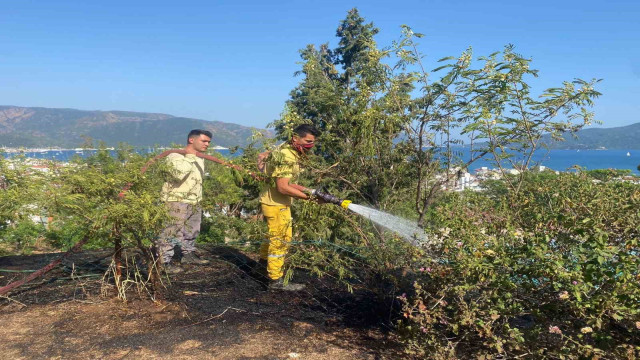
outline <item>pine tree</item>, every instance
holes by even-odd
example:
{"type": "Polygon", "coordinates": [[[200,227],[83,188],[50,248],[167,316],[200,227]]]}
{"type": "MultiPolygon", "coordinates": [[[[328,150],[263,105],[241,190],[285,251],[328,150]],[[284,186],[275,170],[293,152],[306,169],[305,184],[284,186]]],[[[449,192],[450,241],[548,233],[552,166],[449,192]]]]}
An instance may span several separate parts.
{"type": "Polygon", "coordinates": [[[352,9],[338,27],[336,34],[339,39],[338,47],[331,50],[326,43],[317,48],[311,44],[301,51],[303,66],[299,74],[305,77],[291,93],[291,97],[286,106],[296,116],[284,116],[276,122],[276,129],[283,140],[292,135],[286,130],[292,128],[291,119],[304,119],[313,123],[324,133],[316,153],[323,159],[325,166],[335,165],[323,177],[327,179],[341,179],[340,186],[337,190],[350,197],[360,199],[383,208],[387,197],[403,184],[397,172],[405,164],[402,160],[405,156],[403,149],[394,145],[408,120],[402,113],[400,103],[405,99],[410,88],[393,87],[395,79],[382,61],[390,52],[378,49],[374,36],[379,32],[372,23],[366,23],[357,10],[352,9]]]}

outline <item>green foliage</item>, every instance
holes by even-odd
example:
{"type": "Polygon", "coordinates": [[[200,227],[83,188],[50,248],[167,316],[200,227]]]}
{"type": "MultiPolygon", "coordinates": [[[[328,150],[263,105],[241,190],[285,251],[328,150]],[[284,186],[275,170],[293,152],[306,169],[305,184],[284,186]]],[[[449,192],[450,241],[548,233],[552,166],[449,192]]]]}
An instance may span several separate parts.
{"type": "Polygon", "coordinates": [[[310,121],[324,132],[314,154],[306,166],[312,169],[315,186],[325,185],[332,191],[346,197],[367,202],[383,208],[387,206],[388,199],[395,196],[402,187],[410,182],[409,167],[406,159],[408,155],[404,147],[395,145],[394,141],[399,137],[408,119],[402,115],[402,109],[396,105],[398,99],[407,97],[408,87],[390,87],[391,77],[383,60],[389,56],[389,52],[378,49],[373,37],[379,31],[371,24],[366,24],[356,9],[349,11],[346,19],[339,26],[337,34],[340,40],[337,49],[329,49],[327,44],[317,49],[312,45],[301,51],[303,66],[300,74],[305,77],[291,93],[291,98],[282,117],[273,124],[282,139],[290,138],[290,129],[301,122],[310,121]]]}
{"type": "Polygon", "coordinates": [[[114,244],[115,241],[122,241],[125,246],[147,244],[168,218],[159,196],[162,182],[162,162],[142,176],[140,169],[146,159],[127,148],[120,148],[118,155],[120,159],[111,158],[105,148],[85,160],[78,159],[74,165],[59,169],[50,183],[53,196],[45,204],[46,208],[62,221],[76,223],[79,233],[90,233],[91,240],[89,246],[101,247],[114,244]],[[128,183],[132,186],[123,198],[119,197],[120,192],[128,183]]]}
{"type": "Polygon", "coordinates": [[[447,358],[474,356],[590,356],[605,350],[625,354],[637,340],[633,333],[638,314],[633,304],[638,301],[637,277],[637,213],[632,215],[634,189],[631,185],[605,184],[607,190],[597,194],[590,179],[583,175],[529,174],[534,150],[545,146],[543,134],[560,140],[565,132],[575,132],[594,120],[589,109],[600,94],[593,88],[599,80],[586,81],[578,79],[532,95],[529,80],[537,75],[529,60],[516,53],[510,44],[502,51],[475,60],[470,48],[457,57],[444,57],[430,73],[416,39],[422,36],[403,26],[403,36],[389,48],[380,51],[373,38],[378,31],[353,9],[338,28],[338,48],[311,45],[301,51],[303,80],[292,92],[283,116],[273,124],[281,140],[287,140],[294,125],[310,121],[323,131],[319,145],[304,165],[312,170],[303,182],[311,187],[326,186],[335,194],[415,219],[428,230],[435,242],[421,254],[374,226],[335,208],[306,204],[295,205],[297,219],[294,238],[302,240],[291,259],[295,265],[305,267],[320,275],[333,275],[352,284],[355,277],[372,288],[389,282],[401,287],[409,279],[416,279],[413,295],[402,297],[406,319],[401,325],[409,349],[424,356],[447,358]],[[503,172],[502,180],[486,183],[486,194],[443,194],[440,189],[462,168],[488,155],[503,172]],[[461,143],[458,133],[470,136],[473,159],[464,159],[452,149],[461,143]],[[610,214],[631,215],[619,229],[613,226],[622,222],[610,214]],[[618,201],[627,204],[611,212],[605,212],[618,201]],[[521,170],[518,175],[507,175],[507,166],[521,170]],[[621,276],[629,277],[623,285],[617,282],[621,276]],[[622,241],[632,243],[631,248],[618,244],[622,241]]]}
{"type": "MultiPolygon", "coordinates": [[[[379,30],[372,24],[366,22],[354,8],[340,24],[337,31],[338,45],[334,50],[326,44],[317,47],[310,45],[301,51],[303,80],[292,92],[283,116],[273,124],[281,139],[289,139],[291,129],[297,124],[310,121],[324,132],[308,166],[316,172],[315,181],[344,196],[385,209],[397,202],[409,201],[405,194],[412,194],[419,224],[424,225],[426,211],[437,196],[441,187],[452,179],[456,168],[465,168],[482,157],[490,156],[500,169],[507,163],[513,168],[528,169],[536,165],[531,161],[534,151],[544,145],[541,141],[545,133],[559,140],[563,133],[576,131],[592,122],[593,114],[587,110],[600,94],[593,89],[598,80],[564,82],[562,87],[547,89],[537,97],[530,93],[529,77],[536,77],[538,72],[530,67],[531,61],[516,53],[513,46],[474,61],[470,48],[457,57],[444,57],[438,61],[436,69],[430,72],[426,70],[428,65],[417,41],[422,36],[403,25],[401,38],[386,49],[379,49],[374,39],[379,30]],[[458,134],[468,135],[472,148],[472,159],[463,159],[453,148],[463,143],[458,134]]],[[[516,177],[506,184],[515,189],[520,179],[516,177]]]]}
{"type": "MultiPolygon", "coordinates": [[[[263,241],[265,229],[262,223],[258,221],[259,203],[258,199],[260,191],[266,184],[259,179],[252,177],[250,173],[257,174],[257,154],[263,148],[257,148],[254,143],[243,149],[242,154],[236,157],[226,159],[218,153],[213,155],[235,165],[241,166],[244,171],[240,171],[216,164],[206,163],[207,174],[203,186],[203,200],[201,204],[203,212],[208,215],[204,217],[198,242],[205,243],[223,244],[227,243],[244,245],[248,242],[258,242],[263,241]]],[[[268,142],[259,141],[261,146],[268,146],[268,142]]],[[[257,134],[257,139],[262,140],[261,135],[257,134]]]]}
{"type": "MultiPolygon", "coordinates": [[[[293,91],[280,118],[273,123],[279,140],[289,140],[294,125],[313,122],[323,133],[312,155],[304,158],[301,165],[308,170],[299,181],[310,188],[325,187],[334,194],[418,221],[433,241],[422,249],[412,248],[398,237],[339,207],[300,201],[294,202],[294,241],[287,264],[341,281],[349,289],[358,286],[374,291],[382,298],[396,295],[397,289],[408,289],[399,298],[404,316],[398,328],[410,352],[434,358],[499,358],[532,357],[565,358],[606,356],[631,358],[639,352],[639,267],[640,191],[637,185],[607,180],[622,174],[593,170],[576,174],[530,173],[532,151],[544,145],[543,133],[557,139],[590,123],[594,116],[587,110],[598,95],[594,81],[575,80],[533,96],[529,80],[537,75],[529,60],[514,52],[513,46],[474,61],[470,48],[458,56],[441,58],[431,72],[416,40],[422,36],[403,26],[401,39],[380,50],[373,37],[379,32],[353,9],[337,27],[338,47],[308,45],[302,52],[301,82],[293,91]],[[457,172],[483,156],[491,156],[501,170],[505,163],[522,170],[518,175],[503,174],[502,180],[486,181],[482,193],[444,193],[440,190],[457,172]],[[472,139],[473,159],[463,159],[454,150],[460,131],[472,139]]],[[[119,240],[126,246],[147,246],[168,220],[159,192],[168,170],[160,161],[143,176],[139,170],[147,159],[121,145],[117,159],[104,151],[66,167],[50,167],[50,173],[34,172],[25,165],[9,168],[6,161],[0,161],[1,178],[0,203],[0,232],[31,236],[33,227],[19,224],[44,211],[55,219],[45,235],[54,245],[65,246],[89,233],[92,247],[111,246],[119,240]],[[127,183],[132,185],[125,198],[120,200],[118,194],[127,183]]],[[[265,238],[265,225],[258,220],[258,193],[269,184],[242,171],[207,163],[203,208],[211,217],[205,217],[199,242],[240,246],[254,251],[265,238]]],[[[257,135],[239,156],[227,160],[255,173],[257,154],[275,145],[257,135]]]]}
{"type": "Polygon", "coordinates": [[[608,181],[613,179],[631,175],[632,174],[631,170],[627,169],[596,169],[594,170],[589,170],[585,171],[586,175],[600,181],[608,181]]]}
{"type": "Polygon", "coordinates": [[[409,102],[408,110],[412,121],[406,134],[407,144],[413,148],[417,180],[416,188],[417,194],[416,209],[419,215],[419,223],[423,223],[425,213],[442,185],[450,181],[458,168],[466,168],[478,159],[489,156],[506,180],[509,187],[516,189],[521,178],[506,177],[505,165],[511,168],[527,170],[537,165],[531,161],[535,150],[546,145],[541,141],[544,134],[559,140],[564,132],[574,132],[591,123],[593,115],[588,109],[599,94],[593,87],[599,80],[586,81],[578,79],[564,83],[562,88],[547,89],[537,98],[530,94],[529,76],[537,77],[538,71],[530,68],[530,60],[514,52],[514,47],[509,45],[502,51],[478,59],[483,66],[475,69],[471,48],[464,52],[458,58],[448,57],[438,60],[443,64],[431,72],[446,71],[440,79],[432,80],[427,72],[415,39],[421,37],[405,25],[402,39],[394,45],[394,50],[400,59],[395,68],[404,70],[417,66],[417,70],[402,72],[402,78],[412,79],[422,94],[409,102]],[[471,148],[471,159],[463,159],[453,150],[453,146],[464,143],[456,137],[457,133],[468,136],[471,148]],[[436,181],[432,179],[442,173],[445,168],[447,172],[436,181]],[[560,113],[562,120],[555,119],[560,113]]]}
{"type": "Polygon", "coordinates": [[[43,187],[46,185],[46,173],[31,168],[26,158],[19,157],[10,162],[8,160],[0,158],[0,231],[13,224],[28,220],[30,215],[40,215],[37,207],[33,205],[33,201],[41,197],[43,187]]]}
{"type": "Polygon", "coordinates": [[[469,354],[488,358],[524,356],[558,358],[609,356],[616,358],[630,358],[639,351],[640,299],[640,259],[637,255],[640,224],[640,186],[623,183],[594,183],[584,174],[563,174],[558,176],[526,175],[519,193],[510,192],[504,196],[494,197],[476,193],[454,194],[441,201],[429,214],[434,231],[442,241],[442,245],[432,253],[433,258],[425,258],[414,265],[417,275],[413,294],[400,297],[404,313],[401,329],[409,347],[414,352],[440,358],[465,357],[469,354]]]}
{"type": "MultiPolygon", "coordinates": [[[[249,194],[242,188],[242,181],[232,169],[226,168],[220,165],[207,162],[205,166],[208,176],[204,177],[203,190],[206,194],[201,205],[206,210],[213,210],[230,205],[234,207],[228,211],[235,213],[240,210],[240,204],[252,200],[246,196],[249,194]]],[[[213,156],[224,159],[220,154],[213,154],[213,156]]]]}
{"type": "Polygon", "coordinates": [[[131,148],[121,145],[116,158],[111,157],[108,150],[104,148],[85,160],[77,158],[67,166],[54,163],[32,164],[23,159],[0,162],[4,170],[5,190],[1,191],[0,220],[4,227],[31,223],[30,216],[35,215],[51,219],[52,223],[44,236],[53,244],[68,246],[88,234],[90,239],[88,247],[113,246],[117,239],[127,245],[148,244],[150,240],[168,218],[163,205],[159,201],[160,186],[162,182],[162,166],[158,166],[147,175],[141,175],[140,170],[146,159],[134,153],[131,148]],[[122,200],[118,195],[126,184],[132,184],[131,188],[122,200]]]}
{"type": "Polygon", "coordinates": [[[35,248],[38,242],[42,240],[46,231],[45,227],[41,224],[37,224],[32,222],[23,221],[9,227],[2,232],[2,236],[0,239],[0,252],[7,252],[11,253],[15,252],[27,254],[31,253],[35,248]]]}
{"type": "Polygon", "coordinates": [[[53,166],[49,163],[38,169],[31,167],[28,160],[23,157],[17,157],[12,162],[0,157],[0,251],[8,253],[22,252],[29,253],[34,250],[33,246],[41,240],[46,229],[41,224],[37,224],[34,220],[47,215],[38,205],[46,185],[46,166],[53,166]]]}
{"type": "Polygon", "coordinates": [[[82,240],[85,231],[73,222],[59,219],[58,220],[54,220],[50,223],[44,236],[49,245],[57,249],[68,249],[78,242],[82,240]]]}
{"type": "MultiPolygon", "coordinates": [[[[217,214],[209,218],[205,217],[203,220],[201,227],[201,231],[197,239],[197,243],[224,244],[229,239],[231,239],[233,229],[232,222],[226,215],[217,215],[217,214]]],[[[242,223],[245,223],[241,220],[242,223]]]]}

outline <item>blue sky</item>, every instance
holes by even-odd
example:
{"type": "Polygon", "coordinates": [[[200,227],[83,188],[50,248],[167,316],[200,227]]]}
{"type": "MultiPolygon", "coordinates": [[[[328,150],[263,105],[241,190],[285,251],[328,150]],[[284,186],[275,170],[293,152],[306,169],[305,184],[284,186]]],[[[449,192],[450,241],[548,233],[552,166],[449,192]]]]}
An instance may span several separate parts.
{"type": "Polygon", "coordinates": [[[516,44],[516,51],[532,59],[541,76],[532,82],[536,90],[559,85],[563,80],[604,78],[597,89],[603,93],[595,108],[597,118],[607,127],[626,125],[640,121],[640,1],[469,1],[445,0],[395,2],[389,1],[180,1],[30,1],[0,0],[0,105],[59,107],[92,110],[124,110],[161,113],[263,127],[279,116],[289,92],[301,80],[292,75],[299,67],[298,50],[311,43],[336,43],[335,29],[351,7],[358,7],[362,16],[382,30],[376,39],[381,48],[400,36],[400,25],[405,24],[426,35],[420,47],[430,60],[457,54],[472,46],[476,57],[500,50],[508,43],[516,44]]]}

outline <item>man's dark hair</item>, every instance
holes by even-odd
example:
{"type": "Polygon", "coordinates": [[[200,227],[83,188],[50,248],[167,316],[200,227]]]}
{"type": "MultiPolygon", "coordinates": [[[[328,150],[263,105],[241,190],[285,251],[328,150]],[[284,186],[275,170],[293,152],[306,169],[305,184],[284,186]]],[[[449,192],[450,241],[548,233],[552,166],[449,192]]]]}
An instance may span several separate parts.
{"type": "Polygon", "coordinates": [[[201,135],[204,135],[210,138],[212,138],[212,134],[210,131],[199,129],[193,129],[195,130],[191,130],[188,135],[188,139],[190,139],[193,137],[197,137],[201,135]]]}
{"type": "Polygon", "coordinates": [[[300,137],[303,137],[307,135],[307,134],[311,134],[316,137],[320,136],[321,132],[313,125],[309,124],[301,124],[294,128],[293,131],[294,134],[300,137]]]}

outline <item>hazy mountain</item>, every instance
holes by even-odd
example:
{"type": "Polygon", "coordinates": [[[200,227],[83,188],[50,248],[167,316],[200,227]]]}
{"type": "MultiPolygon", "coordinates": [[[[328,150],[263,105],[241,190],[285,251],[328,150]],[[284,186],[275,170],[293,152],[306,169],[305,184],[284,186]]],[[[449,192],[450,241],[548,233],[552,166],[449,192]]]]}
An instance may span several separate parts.
{"type": "Polygon", "coordinates": [[[636,123],[631,125],[619,127],[607,128],[594,128],[584,129],[577,132],[575,137],[570,134],[564,134],[565,141],[561,142],[552,142],[548,135],[543,139],[551,148],[558,149],[596,149],[600,148],[613,149],[640,149],[640,123],[636,123]]]}
{"type": "MultiPolygon", "coordinates": [[[[75,148],[84,143],[87,137],[92,139],[95,145],[102,140],[109,146],[116,146],[120,141],[136,146],[170,145],[171,143],[184,144],[189,130],[198,128],[208,130],[213,133],[212,145],[228,147],[238,145],[246,145],[254,129],[236,124],[180,117],[165,114],[116,111],[91,111],[32,107],[0,106],[0,146],[13,147],[52,147],[75,148]]],[[[270,136],[272,134],[266,130],[259,130],[270,136]]]]}
{"type": "MultiPolygon", "coordinates": [[[[227,147],[239,145],[246,145],[254,130],[259,130],[271,137],[272,132],[229,123],[172,116],[167,114],[114,111],[88,111],[72,109],[59,109],[34,107],[0,106],[0,146],[15,147],[55,147],[73,148],[78,147],[85,142],[85,138],[91,138],[95,144],[102,140],[109,146],[116,146],[120,141],[135,146],[143,146],[183,144],[189,130],[197,128],[209,130],[213,133],[212,144],[227,147]]],[[[640,149],[640,122],[632,125],[610,128],[592,128],[579,131],[576,138],[569,134],[564,135],[566,142],[552,142],[548,136],[543,139],[553,149],[595,149],[603,147],[609,149],[640,149]]]]}

